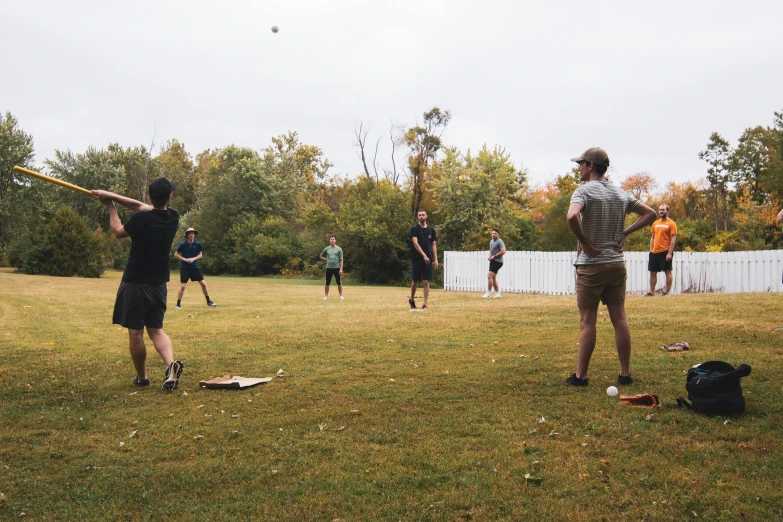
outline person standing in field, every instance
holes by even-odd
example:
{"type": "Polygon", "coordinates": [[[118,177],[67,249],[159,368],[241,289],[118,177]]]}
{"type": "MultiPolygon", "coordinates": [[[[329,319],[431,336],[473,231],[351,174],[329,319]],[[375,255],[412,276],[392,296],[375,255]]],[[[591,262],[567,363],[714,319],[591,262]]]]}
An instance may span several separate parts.
{"type": "Polygon", "coordinates": [[[603,301],[606,306],[615,331],[615,340],[620,366],[618,383],[622,385],[632,384],[633,380],[630,373],[631,339],[624,307],[627,274],[623,256],[623,252],[626,236],[650,224],[655,218],[655,212],[632,195],[624,192],[604,177],[610,163],[607,153],[601,148],[595,147],[587,150],[580,156],[571,160],[579,164],[580,180],[587,183],[577,188],[571,199],[567,217],[568,226],[579,241],[580,252],[576,260],[577,279],[576,283],[577,303],[580,313],[580,328],[577,370],[566,380],[565,384],[575,386],[588,386],[587,372],[590,359],[595,347],[597,314],[599,302],[603,301]],[[633,211],[641,217],[623,231],[625,215],[633,211]]]}
{"type": "Polygon", "coordinates": [[[184,366],[182,362],[174,359],[171,340],[162,329],[167,303],[167,283],[170,279],[169,258],[171,247],[178,230],[179,216],[176,210],[167,208],[176,186],[165,178],[157,178],[149,185],[150,205],[103,190],[92,190],[93,196],[101,201],[108,209],[111,227],[117,238],[130,237],[132,243],[126,266],[116,298],[112,322],[128,329],[130,354],[137,374],[133,381],[136,386],[150,386],[146,368],[146,348],[143,335],[145,328],[166,369],[162,390],[172,391],[177,389],[184,366]],[[114,201],[135,212],[124,225],[120,221],[114,201]]]}
{"type": "Polygon", "coordinates": [[[503,265],[503,256],[506,252],[504,241],[499,236],[499,229],[493,228],[491,233],[490,252],[488,258],[489,262],[488,279],[488,287],[487,292],[481,297],[489,299],[494,288],[495,293],[494,298],[500,298],[502,297],[497,278],[497,273],[503,265]]]}
{"type": "Polygon", "coordinates": [[[336,238],[333,234],[329,239],[329,246],[325,247],[320,256],[321,259],[327,262],[326,267],[326,280],[323,300],[327,301],[331,282],[333,275],[338,286],[339,295],[339,299],[343,301],[343,288],[341,282],[341,276],[343,273],[343,253],[342,248],[336,245],[336,238]]]}
{"type": "Polygon", "coordinates": [[[218,306],[210,298],[207,286],[197,261],[203,257],[203,249],[201,243],[195,239],[199,232],[192,228],[188,228],[185,234],[186,239],[179,244],[174,254],[175,258],[180,260],[180,281],[181,285],[177,297],[176,309],[181,309],[181,303],[188,281],[191,280],[199,283],[206,300],[207,306],[212,307],[218,306]]]}
{"type": "Polygon", "coordinates": [[[673,281],[672,268],[672,262],[677,236],[677,227],[674,221],[668,218],[670,207],[666,204],[659,205],[659,219],[652,224],[652,232],[650,242],[650,249],[648,265],[648,270],[650,273],[650,291],[645,295],[650,296],[654,295],[657,282],[658,272],[665,271],[666,285],[663,295],[668,295],[671,290],[673,281]]]}
{"type": "Polygon", "coordinates": [[[411,228],[409,235],[411,243],[412,277],[411,291],[409,302],[411,309],[415,309],[415,295],[417,287],[419,281],[423,281],[423,302],[422,309],[427,311],[430,285],[433,275],[433,268],[438,269],[437,249],[436,245],[437,235],[435,229],[427,225],[427,213],[424,209],[417,212],[418,223],[411,228]]]}

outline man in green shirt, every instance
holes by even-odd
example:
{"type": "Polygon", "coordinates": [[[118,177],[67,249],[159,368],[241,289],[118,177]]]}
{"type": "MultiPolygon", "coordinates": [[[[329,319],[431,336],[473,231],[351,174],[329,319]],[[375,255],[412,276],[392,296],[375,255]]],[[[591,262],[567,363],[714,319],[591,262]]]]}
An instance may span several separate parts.
{"type": "Polygon", "coordinates": [[[343,253],[342,248],[336,245],[336,238],[333,234],[329,239],[330,245],[323,250],[320,256],[322,260],[327,261],[326,270],[325,294],[323,299],[327,301],[332,277],[334,276],[338,287],[340,300],[344,300],[341,280],[341,276],[343,272],[343,253]]]}

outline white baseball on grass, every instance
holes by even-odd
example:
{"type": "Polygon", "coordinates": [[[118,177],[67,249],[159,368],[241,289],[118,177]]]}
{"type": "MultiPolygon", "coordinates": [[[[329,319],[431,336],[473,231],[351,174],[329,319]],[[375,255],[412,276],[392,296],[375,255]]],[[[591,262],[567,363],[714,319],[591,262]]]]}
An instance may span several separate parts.
{"type": "Polygon", "coordinates": [[[617,396],[618,395],[618,391],[617,387],[613,386],[609,386],[606,391],[607,395],[611,397],[617,396]]]}

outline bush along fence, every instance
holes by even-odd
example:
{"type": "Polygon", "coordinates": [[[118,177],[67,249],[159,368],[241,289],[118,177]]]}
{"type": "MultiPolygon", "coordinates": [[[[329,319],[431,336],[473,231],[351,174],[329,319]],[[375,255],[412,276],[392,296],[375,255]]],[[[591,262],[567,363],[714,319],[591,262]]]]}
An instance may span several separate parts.
{"type": "MultiPolygon", "coordinates": [[[[675,252],[673,259],[673,284],[671,294],[702,293],[783,292],[783,250],[724,252],[675,252]]],[[[575,269],[573,265],[577,252],[543,252],[509,251],[504,256],[504,264],[498,275],[502,292],[543,293],[553,295],[575,294],[575,269]]],[[[444,289],[456,291],[485,291],[487,286],[488,252],[464,252],[446,251],[444,255],[444,289]]],[[[624,256],[628,273],[627,294],[644,294],[649,291],[648,252],[625,252],[624,256]]],[[[665,274],[659,273],[656,291],[661,291],[665,284],[665,274]]]]}

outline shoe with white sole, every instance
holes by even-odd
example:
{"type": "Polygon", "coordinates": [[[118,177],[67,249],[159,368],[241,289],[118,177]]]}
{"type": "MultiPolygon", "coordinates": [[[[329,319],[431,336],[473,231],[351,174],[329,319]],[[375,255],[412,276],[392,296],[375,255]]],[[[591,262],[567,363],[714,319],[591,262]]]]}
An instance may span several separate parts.
{"type": "Polygon", "coordinates": [[[342,296],[339,297],[340,300],[344,300],[344,297],[342,296]]]}
{"type": "Polygon", "coordinates": [[[499,292],[494,295],[494,298],[501,298],[502,296],[501,292],[499,292]]]}
{"type": "Polygon", "coordinates": [[[161,389],[164,391],[173,391],[178,389],[179,380],[183,370],[184,366],[182,362],[177,360],[171,363],[166,370],[164,382],[161,389]]]}
{"type": "Polygon", "coordinates": [[[328,300],[328,296],[324,296],[322,300],[328,300]]]}
{"type": "Polygon", "coordinates": [[[482,295],[482,298],[489,298],[491,297],[491,293],[490,292],[486,292],[486,293],[482,295]]]}

